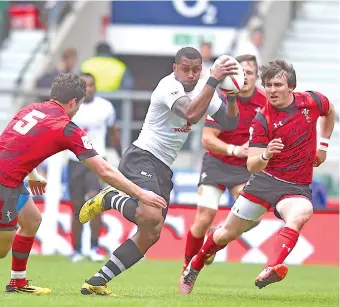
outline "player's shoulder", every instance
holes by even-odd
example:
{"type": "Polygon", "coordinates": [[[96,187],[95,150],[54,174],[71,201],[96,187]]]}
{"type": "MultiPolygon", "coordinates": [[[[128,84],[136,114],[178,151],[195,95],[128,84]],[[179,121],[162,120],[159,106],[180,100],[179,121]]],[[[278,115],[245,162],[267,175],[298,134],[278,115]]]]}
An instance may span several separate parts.
{"type": "Polygon", "coordinates": [[[172,73],[162,78],[159,82],[156,88],[157,91],[157,88],[162,88],[162,89],[166,88],[170,88],[177,87],[181,89],[183,88],[183,86],[180,82],[175,79],[174,73],[172,73]]]}
{"type": "Polygon", "coordinates": [[[323,94],[319,92],[315,91],[306,91],[304,92],[294,92],[294,97],[297,103],[302,106],[308,106],[315,105],[315,103],[319,105],[323,101],[328,101],[328,98],[323,94]]]}
{"type": "Polygon", "coordinates": [[[94,99],[94,103],[98,105],[98,107],[103,108],[107,108],[109,109],[114,108],[111,102],[108,100],[104,98],[99,96],[95,96],[94,99]]]}
{"type": "Polygon", "coordinates": [[[65,121],[62,128],[64,136],[69,137],[73,134],[76,133],[80,133],[81,129],[81,128],[71,120],[70,120],[66,122],[65,121]]]}

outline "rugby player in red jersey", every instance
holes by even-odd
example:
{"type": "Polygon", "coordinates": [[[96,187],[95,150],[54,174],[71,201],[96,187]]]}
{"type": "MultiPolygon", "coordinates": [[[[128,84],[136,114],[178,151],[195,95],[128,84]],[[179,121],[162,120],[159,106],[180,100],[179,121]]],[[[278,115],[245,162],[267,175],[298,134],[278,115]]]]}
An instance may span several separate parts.
{"type": "MultiPolygon", "coordinates": [[[[236,199],[250,176],[246,163],[248,154],[249,129],[252,121],[258,111],[262,109],[266,103],[266,99],[263,93],[255,86],[258,75],[258,67],[256,57],[253,55],[244,54],[235,58],[241,65],[245,74],[245,84],[241,90],[237,95],[237,102],[240,114],[239,122],[236,130],[224,130],[215,120],[210,117],[206,119],[205,125],[202,136],[202,145],[207,150],[202,163],[198,193],[197,211],[195,219],[187,235],[185,251],[184,269],[201,248],[203,244],[205,235],[208,229],[212,224],[217,212],[221,197],[227,187],[232,196],[236,199]]],[[[206,264],[210,264],[213,261],[214,255],[207,260],[206,264]]]]}
{"type": "Polygon", "coordinates": [[[190,262],[180,279],[179,292],[183,294],[191,293],[198,275],[206,260],[213,254],[222,249],[230,242],[236,239],[271,207],[275,207],[275,214],[285,222],[285,227],[281,229],[276,238],[264,269],[255,279],[255,285],[260,289],[272,283],[280,281],[287,275],[288,268],[283,262],[293,249],[298,240],[300,231],[313,214],[312,197],[309,185],[312,181],[313,166],[318,166],[325,161],[328,144],[333,130],[335,119],[335,109],[325,96],[317,92],[293,92],[296,86],[296,75],[293,66],[282,60],[274,60],[261,67],[262,81],[267,99],[267,103],[263,111],[258,113],[250,128],[250,142],[248,152],[247,167],[252,174],[223,225],[212,232],[199,252],[190,262]],[[317,151],[317,121],[320,116],[320,145],[317,151]]]}
{"type": "Polygon", "coordinates": [[[9,292],[25,292],[37,294],[47,294],[52,293],[50,289],[33,286],[29,285],[26,279],[26,271],[27,261],[34,241],[34,237],[41,220],[41,216],[32,199],[23,184],[24,178],[31,173],[29,179],[35,181],[33,186],[33,193],[43,194],[46,182],[33,170],[47,158],[63,150],[71,150],[80,160],[100,177],[105,182],[135,197],[145,203],[160,208],[166,208],[165,200],[151,191],[145,191],[124,177],[118,170],[114,168],[98,155],[88,138],[80,128],[74,124],[71,120],[78,110],[86,93],[86,83],[74,73],[58,74],[52,86],[50,100],[40,103],[34,103],[21,109],[14,117],[0,136],[0,258],[4,258],[12,247],[12,269],[10,282],[5,289],[9,292]],[[21,196],[26,196],[24,208],[18,214],[17,203],[21,196]],[[17,223],[20,227],[17,231],[17,223]]]}

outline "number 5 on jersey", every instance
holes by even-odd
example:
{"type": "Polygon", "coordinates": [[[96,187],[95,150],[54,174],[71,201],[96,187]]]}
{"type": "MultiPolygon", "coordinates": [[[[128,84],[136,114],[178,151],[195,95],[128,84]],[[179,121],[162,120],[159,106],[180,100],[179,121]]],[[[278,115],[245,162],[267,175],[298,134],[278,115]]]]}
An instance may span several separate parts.
{"type": "Polygon", "coordinates": [[[22,135],[24,135],[28,133],[38,122],[38,121],[36,118],[42,119],[46,117],[46,114],[43,113],[37,110],[32,110],[31,112],[27,114],[13,126],[13,130],[14,130],[22,135]]]}

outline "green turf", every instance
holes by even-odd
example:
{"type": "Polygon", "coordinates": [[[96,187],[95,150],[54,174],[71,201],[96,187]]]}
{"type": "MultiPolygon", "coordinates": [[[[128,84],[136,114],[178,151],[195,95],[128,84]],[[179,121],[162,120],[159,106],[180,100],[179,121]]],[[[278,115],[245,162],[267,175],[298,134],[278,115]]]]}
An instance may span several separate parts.
{"type": "MultiPolygon", "coordinates": [[[[49,287],[54,291],[51,295],[38,297],[30,294],[24,294],[0,292],[0,307],[47,307],[51,306],[112,307],[118,306],[131,307],[145,306],[156,307],[167,306],[171,307],[184,306],[218,306],[253,307],[280,306],[298,307],[303,306],[314,307],[323,306],[328,307],[339,306],[338,282],[339,272],[338,267],[304,266],[290,266],[288,275],[284,281],[259,290],[254,285],[254,279],[263,266],[229,263],[218,263],[204,269],[200,275],[193,293],[187,296],[182,296],[177,293],[177,288],[181,267],[181,262],[149,261],[142,261],[133,268],[123,274],[110,283],[110,289],[119,296],[113,297],[84,296],[80,294],[80,288],[85,278],[89,278],[102,265],[85,261],[80,263],[72,264],[67,257],[46,257],[32,256],[29,265],[28,276],[34,284],[49,287]]],[[[2,292],[7,282],[10,269],[10,256],[0,262],[0,286],[2,292]]]]}

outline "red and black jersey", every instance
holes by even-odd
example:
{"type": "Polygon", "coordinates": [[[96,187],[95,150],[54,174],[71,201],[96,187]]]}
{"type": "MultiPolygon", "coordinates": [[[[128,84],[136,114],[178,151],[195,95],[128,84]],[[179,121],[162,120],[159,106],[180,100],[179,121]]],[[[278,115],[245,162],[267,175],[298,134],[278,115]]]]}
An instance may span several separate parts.
{"type": "Polygon", "coordinates": [[[265,148],[272,139],[277,138],[281,138],[284,147],[280,154],[274,155],[269,161],[264,171],[278,178],[292,183],[301,184],[309,184],[312,182],[313,168],[316,152],[317,144],[317,121],[319,117],[327,115],[329,110],[329,101],[325,96],[317,92],[295,92],[292,104],[285,108],[281,109],[276,108],[268,103],[262,111],[258,113],[252,123],[251,130],[250,147],[261,147],[265,148]]]}
{"type": "MultiPolygon", "coordinates": [[[[266,102],[265,95],[258,89],[256,89],[253,96],[245,100],[241,98],[237,97],[237,102],[239,110],[239,122],[238,126],[235,130],[229,131],[223,131],[223,128],[213,119],[208,117],[205,122],[205,126],[215,128],[221,130],[221,132],[218,137],[219,139],[228,144],[238,145],[239,146],[245,144],[249,139],[249,129],[254,118],[257,112],[259,112],[264,106],[266,102]]],[[[233,156],[223,155],[217,154],[211,151],[207,150],[208,154],[217,158],[228,164],[246,166],[246,158],[240,158],[233,156]]]]}
{"type": "Polygon", "coordinates": [[[63,150],[71,150],[81,160],[97,155],[85,133],[76,125],[72,122],[62,107],[57,103],[53,101],[47,101],[42,103],[35,103],[21,109],[15,116],[5,129],[0,138],[0,184],[9,187],[19,187],[22,183],[25,177],[36,167],[47,158],[63,150]]]}

